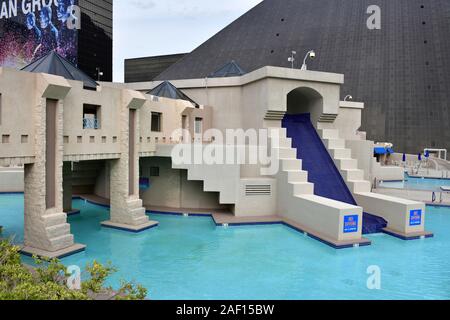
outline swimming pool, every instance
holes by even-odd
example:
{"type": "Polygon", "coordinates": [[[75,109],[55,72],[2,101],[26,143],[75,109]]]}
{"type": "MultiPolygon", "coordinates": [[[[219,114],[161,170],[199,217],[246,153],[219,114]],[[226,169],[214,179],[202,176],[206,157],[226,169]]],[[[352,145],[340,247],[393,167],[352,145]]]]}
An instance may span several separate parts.
{"type": "Polygon", "coordinates": [[[396,182],[384,182],[380,183],[380,187],[389,188],[399,189],[418,190],[441,192],[441,187],[444,186],[450,187],[450,179],[444,179],[422,178],[411,177],[406,174],[404,182],[400,181],[396,182]]]}
{"type": "MultiPolygon", "coordinates": [[[[135,280],[149,289],[149,299],[226,299],[264,299],[305,299],[450,299],[450,293],[450,208],[428,207],[427,228],[435,233],[435,238],[408,242],[382,234],[371,235],[372,246],[352,249],[336,250],[281,225],[241,227],[227,229],[215,226],[210,218],[152,215],[152,219],[160,222],[160,227],[138,234],[134,234],[100,227],[100,222],[108,218],[108,210],[76,199],[73,206],[83,211],[81,215],[69,218],[77,242],[89,245],[87,251],[64,259],[65,265],[78,265],[82,267],[94,259],[103,263],[110,261],[120,270],[110,281],[111,285],[118,286],[120,279],[135,280]],[[378,291],[367,290],[367,268],[374,265],[381,267],[382,289],[378,291]]],[[[17,234],[17,240],[23,239],[23,195],[0,195],[0,225],[4,225],[6,235],[17,234]]]]}

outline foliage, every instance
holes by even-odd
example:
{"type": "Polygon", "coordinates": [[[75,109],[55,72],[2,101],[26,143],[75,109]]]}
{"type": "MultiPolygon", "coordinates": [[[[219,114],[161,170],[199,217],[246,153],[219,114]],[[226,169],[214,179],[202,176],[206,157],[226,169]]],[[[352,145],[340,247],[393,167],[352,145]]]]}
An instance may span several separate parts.
{"type": "Polygon", "coordinates": [[[36,267],[28,267],[22,264],[20,254],[20,248],[12,245],[6,240],[0,240],[0,300],[92,300],[97,299],[102,296],[110,299],[123,300],[144,300],[147,294],[147,290],[141,286],[128,282],[122,282],[121,288],[115,292],[109,287],[104,286],[106,281],[117,270],[109,264],[105,266],[95,261],[86,267],[87,279],[81,282],[81,290],[72,290],[67,287],[66,280],[68,276],[66,268],[59,260],[55,259],[48,260],[34,257],[36,267]]]}

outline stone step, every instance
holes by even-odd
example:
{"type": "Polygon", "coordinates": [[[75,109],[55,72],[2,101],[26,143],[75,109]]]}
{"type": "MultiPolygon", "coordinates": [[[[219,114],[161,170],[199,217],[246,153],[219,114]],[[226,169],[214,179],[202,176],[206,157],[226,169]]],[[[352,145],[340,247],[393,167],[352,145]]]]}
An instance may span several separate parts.
{"type": "Polygon", "coordinates": [[[287,129],[285,128],[268,128],[268,136],[272,138],[273,137],[277,135],[281,137],[287,137],[287,129]]]}
{"type": "Polygon", "coordinates": [[[328,150],[337,149],[345,149],[346,147],[346,145],[345,140],[341,139],[326,139],[325,138],[324,143],[328,150]]]}
{"type": "Polygon", "coordinates": [[[352,154],[351,149],[331,149],[330,152],[333,158],[336,159],[347,159],[352,157],[352,154]]]}
{"type": "Polygon", "coordinates": [[[344,179],[344,180],[348,181],[352,180],[355,181],[360,180],[364,180],[364,171],[357,169],[353,169],[349,170],[341,170],[341,173],[344,179]]]}
{"type": "Polygon", "coordinates": [[[49,227],[53,226],[67,223],[67,214],[65,213],[58,213],[54,214],[50,214],[43,216],[43,219],[45,227],[49,227]]]}
{"type": "Polygon", "coordinates": [[[297,155],[297,150],[292,148],[280,148],[278,149],[279,153],[279,159],[296,159],[297,155]]]}
{"type": "Polygon", "coordinates": [[[143,208],[139,208],[131,210],[130,209],[130,214],[133,218],[134,219],[138,219],[146,215],[146,211],[145,208],[141,207],[143,208]]]}
{"type": "Polygon", "coordinates": [[[223,192],[221,192],[219,198],[220,205],[221,204],[226,205],[231,205],[236,203],[236,200],[232,197],[228,195],[227,195],[223,192]]]}
{"type": "Polygon", "coordinates": [[[47,233],[49,238],[51,239],[60,237],[65,235],[70,234],[70,224],[66,223],[62,224],[61,224],[53,226],[47,227],[46,230],[47,233]]]}
{"type": "Polygon", "coordinates": [[[308,173],[305,171],[298,170],[295,170],[291,171],[286,171],[288,174],[288,181],[289,183],[304,182],[308,182],[308,173]]]}
{"type": "Polygon", "coordinates": [[[284,171],[293,170],[301,170],[302,168],[302,160],[298,159],[283,159],[282,162],[282,168],[284,171]]]}
{"type": "Polygon", "coordinates": [[[314,193],[314,184],[307,182],[298,182],[294,183],[290,183],[293,185],[293,192],[294,196],[307,195],[313,195],[314,193]]]}
{"type": "Polygon", "coordinates": [[[271,142],[273,148],[292,148],[292,139],[284,136],[280,136],[276,141],[273,137],[271,142]]]}
{"type": "Polygon", "coordinates": [[[371,183],[368,181],[362,180],[358,180],[356,181],[347,181],[347,184],[350,190],[354,192],[352,193],[364,193],[371,192],[371,183]]]}
{"type": "Polygon", "coordinates": [[[143,225],[149,222],[149,217],[145,215],[145,216],[140,217],[135,219],[134,220],[136,226],[143,225]]]}
{"type": "Polygon", "coordinates": [[[350,159],[335,159],[336,166],[341,170],[346,170],[357,169],[358,164],[357,160],[349,158],[350,159]]]}
{"type": "Polygon", "coordinates": [[[133,199],[135,200],[131,200],[127,201],[128,208],[132,209],[130,210],[142,208],[143,206],[143,201],[140,199],[133,199]]]}
{"type": "Polygon", "coordinates": [[[74,243],[74,235],[70,234],[66,234],[58,237],[52,238],[50,240],[51,246],[55,252],[56,251],[57,251],[71,247],[74,243]]]}
{"type": "Polygon", "coordinates": [[[318,130],[320,136],[324,139],[339,139],[339,130],[335,129],[320,129],[322,130],[318,130]]]}
{"type": "Polygon", "coordinates": [[[188,180],[191,181],[203,181],[204,178],[201,171],[198,170],[188,169],[188,180]]]}

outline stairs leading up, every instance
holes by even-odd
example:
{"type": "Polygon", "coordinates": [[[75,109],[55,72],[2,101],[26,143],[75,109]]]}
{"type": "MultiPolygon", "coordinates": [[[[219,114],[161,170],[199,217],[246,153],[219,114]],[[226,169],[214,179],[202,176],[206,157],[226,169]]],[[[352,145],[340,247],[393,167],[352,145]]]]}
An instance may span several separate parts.
{"type": "MultiPolygon", "coordinates": [[[[313,125],[309,114],[303,114],[299,115],[286,115],[283,121],[283,127],[287,129],[287,136],[292,139],[293,147],[297,149],[297,158],[302,160],[304,170],[308,172],[309,176],[309,182],[313,183],[315,187],[315,194],[319,196],[357,206],[357,203],[352,195],[352,191],[361,192],[370,192],[371,187],[369,182],[363,180],[364,175],[363,171],[359,170],[357,160],[351,159],[351,150],[345,149],[345,140],[339,138],[337,130],[333,130],[323,131],[324,142],[313,125]]],[[[387,226],[387,222],[383,219],[364,212],[363,221],[363,234],[377,233],[387,226]]]]}

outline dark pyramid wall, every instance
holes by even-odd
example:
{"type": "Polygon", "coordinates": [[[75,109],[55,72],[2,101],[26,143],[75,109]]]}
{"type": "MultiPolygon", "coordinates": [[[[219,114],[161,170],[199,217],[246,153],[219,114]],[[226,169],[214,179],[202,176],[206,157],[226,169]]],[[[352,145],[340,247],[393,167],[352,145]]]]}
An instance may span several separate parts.
{"type": "Polygon", "coordinates": [[[249,72],[266,65],[290,67],[288,60],[291,50],[297,50],[298,65],[308,50],[315,49],[318,56],[315,61],[308,63],[310,69],[314,70],[343,73],[347,79],[342,91],[342,97],[350,93],[356,100],[366,102],[362,128],[371,140],[395,142],[396,150],[416,153],[426,147],[450,148],[450,0],[266,0],[234,22],[160,75],[158,80],[205,77],[232,59],[249,72]],[[369,16],[366,12],[370,5],[380,5],[382,16],[382,30],[368,30],[366,23],[369,16]]]}

